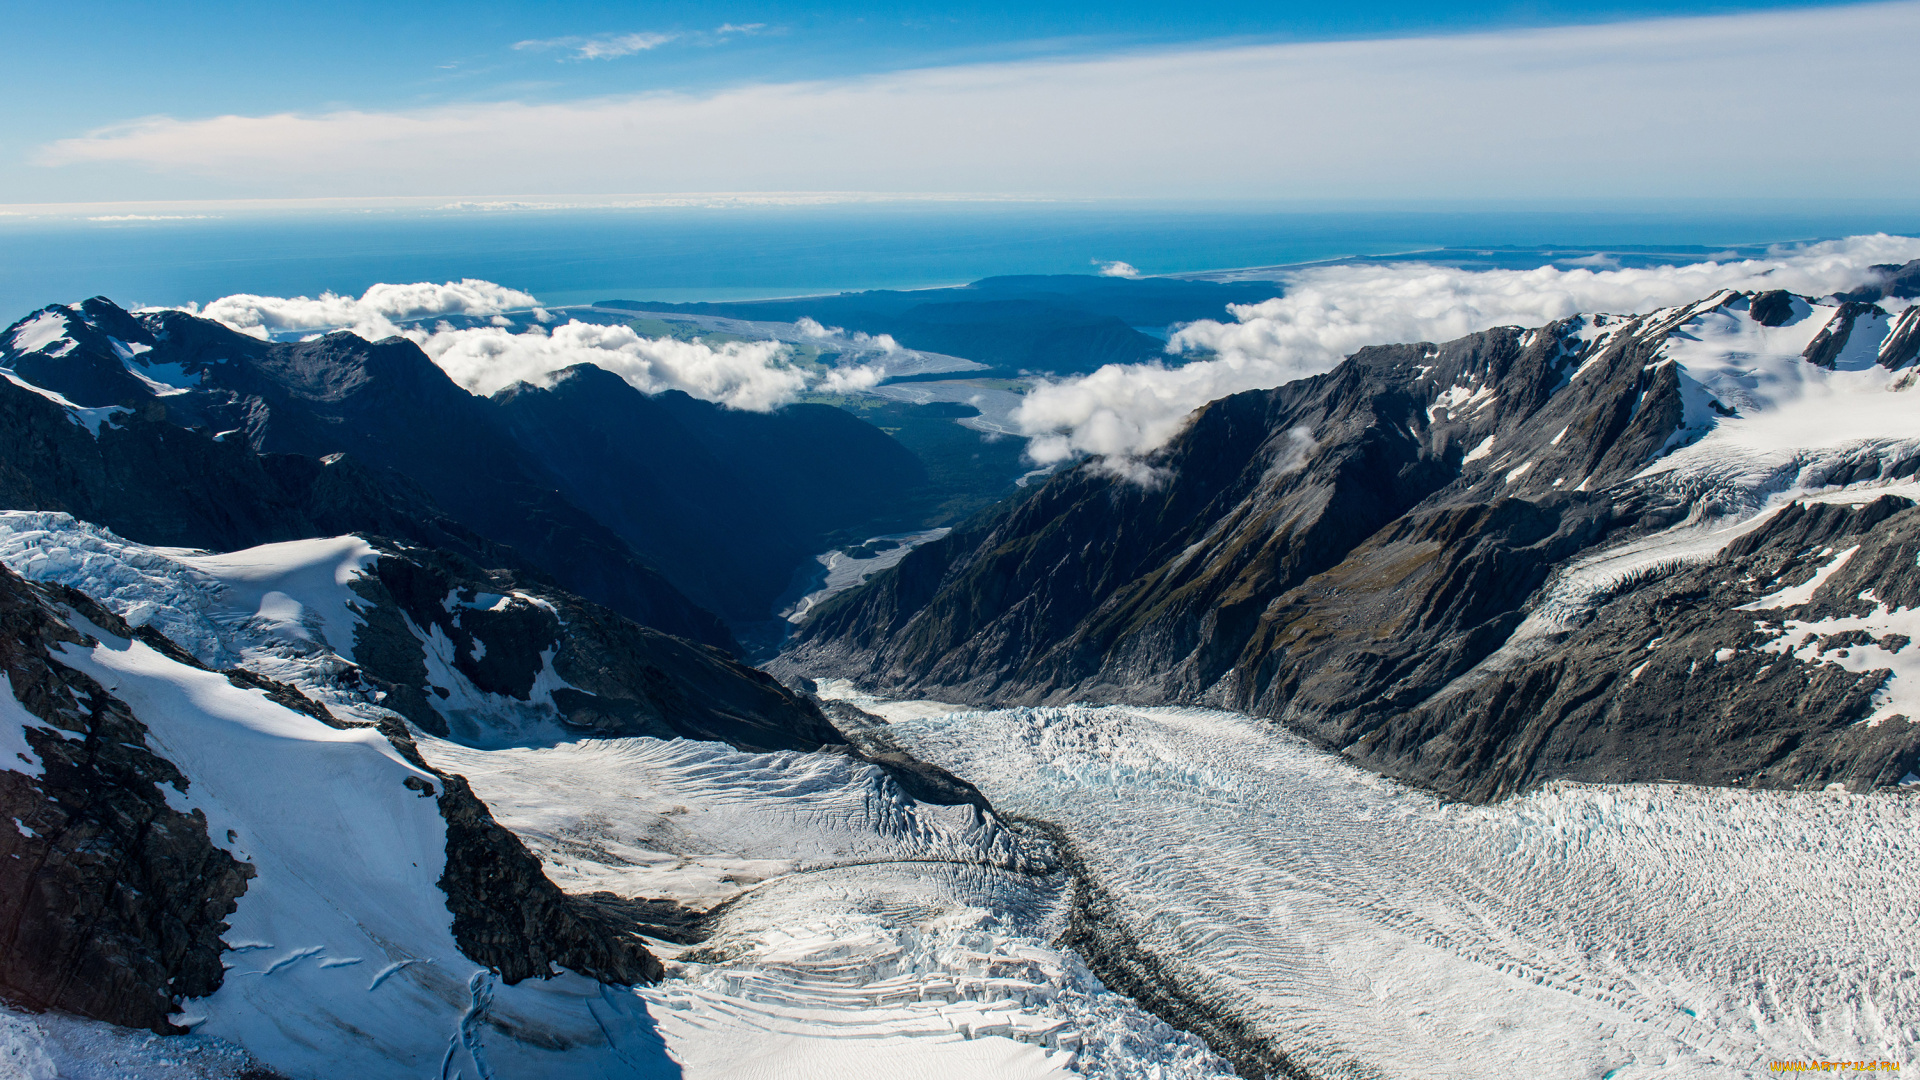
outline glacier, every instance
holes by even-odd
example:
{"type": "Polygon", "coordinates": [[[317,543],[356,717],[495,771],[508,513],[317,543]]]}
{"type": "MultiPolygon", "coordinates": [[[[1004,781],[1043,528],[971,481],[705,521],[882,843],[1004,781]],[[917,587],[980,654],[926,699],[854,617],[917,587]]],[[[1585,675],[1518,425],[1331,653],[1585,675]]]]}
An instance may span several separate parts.
{"type": "MultiPolygon", "coordinates": [[[[437,814],[397,780],[411,768],[365,731],[338,731],[129,641],[66,657],[127,699],[196,782],[187,797],[262,870],[231,922],[228,985],[181,1016],[197,1033],[168,1041],[57,1018],[5,1017],[18,1061],[65,1061],[68,1076],[110,1051],[134,1076],[228,1076],[247,1052],[291,1075],[416,1076],[453,1060],[481,1075],[1205,1078],[1233,1075],[1225,1060],[1101,983],[1096,959],[1061,946],[1079,895],[1035,818],[1055,825],[1138,946],[1196,1007],[1229,1017],[1308,1077],[1717,1077],[1762,1074],[1772,1059],[1902,1059],[1920,1045],[1914,790],[1879,796],[1560,784],[1494,806],[1451,805],[1358,768],[1256,719],[1208,710],[1079,706],[988,710],[865,697],[849,684],[822,684],[821,694],[879,715],[915,754],[978,782],[1000,813],[914,802],[879,769],[838,753],[747,753],[719,744],[631,737],[481,748],[415,733],[431,764],[462,775],[567,892],[676,903],[708,916],[704,940],[652,942],[670,976],[657,986],[617,990],[577,976],[497,987],[453,945],[436,879],[443,854],[437,814]]],[[[378,706],[329,688],[345,660],[330,646],[354,616],[347,584],[368,556],[350,537],[220,555],[142,547],[59,515],[0,514],[0,559],[29,577],[73,583],[201,653],[273,672],[349,717],[378,706]]]]}
{"type": "Polygon", "coordinates": [[[974,779],[1001,810],[1052,820],[1071,836],[1094,876],[1161,969],[1209,1006],[1248,1025],[1308,1077],[1470,1078],[1527,1075],[1598,1078],[1763,1076],[1773,1060],[1904,1060],[1920,1045],[1920,952],[1909,931],[1920,917],[1915,831],[1920,805],[1909,791],[1890,795],[1767,792],[1652,784],[1595,787],[1560,783],[1492,806],[1453,805],[1355,767],[1257,719],[1200,709],[1074,706],[976,711],[930,702],[880,701],[837,683],[822,689],[892,721],[896,736],[926,759],[974,779]]]}

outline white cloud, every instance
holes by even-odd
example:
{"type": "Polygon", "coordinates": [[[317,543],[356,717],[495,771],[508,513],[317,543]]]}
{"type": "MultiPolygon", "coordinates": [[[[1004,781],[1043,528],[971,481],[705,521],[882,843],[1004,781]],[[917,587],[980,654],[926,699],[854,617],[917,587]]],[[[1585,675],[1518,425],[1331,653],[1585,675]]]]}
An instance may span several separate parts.
{"type": "Polygon", "coordinates": [[[86,220],[96,222],[168,221],[177,220],[206,220],[213,216],[202,214],[189,215],[169,214],[118,214],[89,216],[86,220]]]}
{"type": "Polygon", "coordinates": [[[606,34],[589,37],[568,37],[521,41],[514,44],[513,49],[525,51],[544,51],[563,49],[570,51],[568,59],[583,60],[612,59],[650,50],[676,40],[679,35],[662,33],[627,33],[623,34],[606,34]]]}
{"type": "Polygon", "coordinates": [[[359,297],[324,292],[317,299],[304,296],[289,298],[236,294],[220,298],[202,307],[188,304],[187,310],[264,340],[275,332],[346,328],[372,340],[399,334],[396,322],[448,315],[491,316],[508,310],[529,308],[537,302],[532,295],[482,280],[466,279],[447,283],[376,284],[359,297]]]}
{"type": "Polygon", "coordinates": [[[471,190],[476,176],[501,197],[563,191],[936,191],[1279,199],[1867,196],[1911,198],[1920,142],[1900,135],[1920,107],[1920,82],[1909,77],[1920,2],[1898,2],[1446,37],[1246,46],[960,66],[799,83],[758,83],[702,94],[654,93],[559,102],[470,103],[405,110],[145,118],[41,147],[35,162],[94,169],[102,183],[141,184],[125,165],[203,177],[227,190],[269,195],[413,195],[471,190]],[[1837,135],[1834,110],[1846,111],[1854,126],[1837,135]]]}
{"type": "Polygon", "coordinates": [[[1470,271],[1417,263],[1321,267],[1284,276],[1285,295],[1256,304],[1231,306],[1235,322],[1200,321],[1173,334],[1169,352],[1212,351],[1218,357],[1182,364],[1108,365],[1085,377],[1042,383],[1029,393],[1012,418],[1033,439],[1028,453],[1043,465],[1081,454],[1123,457],[1144,454],[1162,446],[1179,430],[1188,414],[1202,404],[1237,392],[1269,388],[1327,370],[1364,345],[1447,340],[1500,325],[1538,326],[1582,312],[1640,313],[1702,299],[1721,289],[1781,289],[1817,296],[1851,288],[1873,277],[1872,265],[1920,259],[1920,239],[1875,235],[1776,251],[1767,259],[1619,270],[1557,269],[1470,271]]]}
{"type": "Polygon", "coordinates": [[[452,378],[473,393],[487,395],[518,382],[546,385],[552,373],[580,364],[592,364],[614,373],[644,393],[680,390],[698,398],[747,411],[769,411],[789,403],[805,391],[844,392],[871,387],[883,376],[879,370],[864,366],[814,373],[788,364],[789,347],[774,341],[727,342],[715,347],[702,342],[643,337],[629,327],[598,325],[573,320],[550,329],[538,326],[521,333],[490,327],[407,334],[452,378]]]}
{"type": "Polygon", "coordinates": [[[1140,272],[1130,264],[1123,261],[1112,261],[1104,262],[1095,258],[1092,263],[1099,267],[1099,276],[1135,279],[1141,276],[1140,272]]]}
{"type": "MultiPolygon", "coordinates": [[[[273,332],[346,329],[372,340],[398,335],[414,341],[445,372],[468,391],[485,396],[522,380],[543,386],[554,372],[585,362],[613,372],[646,394],[675,390],[737,409],[766,412],[791,402],[803,392],[847,393],[872,387],[885,375],[880,368],[855,364],[819,372],[792,366],[789,347],[777,341],[707,343],[643,337],[629,327],[589,324],[574,320],[548,328],[556,319],[529,294],[481,280],[467,279],[457,283],[380,284],[358,297],[324,293],[318,299],[235,295],[184,309],[264,340],[273,332]],[[452,315],[486,317],[489,325],[461,329],[441,320],[430,330],[396,323],[452,315]],[[529,309],[538,323],[518,334],[501,312],[529,309]]],[[[891,337],[847,334],[812,323],[821,339],[878,352],[899,351],[891,337]]]]}
{"type": "Polygon", "coordinates": [[[543,385],[551,373],[579,364],[592,364],[615,373],[643,392],[654,393],[677,388],[702,399],[752,411],[766,411],[787,403],[809,387],[807,372],[782,364],[787,348],[778,342],[728,342],[716,348],[697,342],[642,337],[629,327],[588,324],[574,320],[550,330],[538,326],[522,334],[494,327],[439,331],[415,336],[422,349],[454,380],[473,393],[486,395],[520,381],[543,385]]]}
{"type": "Polygon", "coordinates": [[[1283,477],[1302,470],[1319,448],[1319,444],[1311,430],[1297,425],[1286,433],[1287,439],[1277,444],[1274,458],[1265,475],[1269,479],[1283,477]]]}
{"type": "Polygon", "coordinates": [[[856,352],[876,352],[890,355],[902,352],[902,348],[892,335],[883,333],[876,335],[861,331],[856,331],[850,334],[841,327],[829,327],[808,316],[803,316],[795,322],[795,327],[802,336],[820,342],[823,346],[856,352]]]}

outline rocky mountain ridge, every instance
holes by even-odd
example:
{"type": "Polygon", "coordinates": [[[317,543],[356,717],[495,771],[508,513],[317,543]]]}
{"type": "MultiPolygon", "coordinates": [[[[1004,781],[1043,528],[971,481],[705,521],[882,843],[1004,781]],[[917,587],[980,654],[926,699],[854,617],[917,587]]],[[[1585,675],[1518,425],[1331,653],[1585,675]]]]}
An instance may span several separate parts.
{"type": "Polygon", "coordinates": [[[147,542],[229,550],[277,540],[363,530],[461,547],[494,563],[539,568],[569,588],[668,632],[731,648],[733,639],[717,618],[687,600],[611,531],[562,498],[544,472],[497,427],[486,403],[456,386],[408,340],[372,343],[346,332],[294,344],[266,343],[179,311],[128,314],[101,297],[71,307],[51,306],[0,333],[0,365],[13,373],[0,398],[9,413],[5,505],[11,508],[67,510],[147,542]]]}
{"type": "Polygon", "coordinates": [[[672,579],[691,599],[737,624],[766,618],[798,567],[821,549],[827,536],[854,523],[882,518],[926,479],[926,468],[906,447],[850,413],[826,405],[799,403],[768,414],[732,410],[674,391],[645,395],[611,372],[587,364],[562,371],[543,387],[520,382],[495,394],[490,403],[513,438],[548,469],[568,499],[590,510],[672,579]]]}
{"type": "Polygon", "coordinates": [[[229,549],[284,538],[363,530],[420,540],[501,566],[506,548],[568,590],[670,633],[739,651],[728,627],[768,619],[797,567],[842,531],[861,529],[925,484],[928,472],[915,455],[872,424],[829,406],[798,404],[768,413],[729,410],[673,392],[649,397],[600,368],[578,367],[536,387],[520,383],[489,399],[469,394],[405,337],[371,342],[345,330],[295,342],[266,342],[179,310],[128,312],[97,296],[78,305],[50,305],[0,332],[0,368],[11,373],[1,406],[20,416],[0,469],[0,492],[10,507],[68,510],[144,541],[229,549]],[[54,433],[56,414],[103,444],[98,452],[54,433]],[[412,517],[434,523],[429,531],[394,527],[412,517]],[[275,505],[236,507],[249,496],[275,505]],[[462,533],[463,545],[444,543],[447,532],[462,533]],[[358,492],[345,506],[343,486],[358,492]]]}
{"type": "MultiPolygon", "coordinates": [[[[1746,685],[1705,716],[1706,702],[1673,686],[1635,708],[1641,651],[1669,620],[1704,622],[1687,639],[1690,653],[1753,655],[1768,642],[1723,613],[1816,573],[1822,549],[1805,537],[1867,530],[1891,567],[1916,521],[1898,500],[1815,526],[1782,511],[1801,495],[1860,485],[1863,506],[1920,471],[1920,429],[1907,412],[1920,308],[1730,292],[1644,317],[1578,316],[1533,331],[1502,327],[1448,343],[1366,348],[1327,374],[1210,403],[1166,449],[1125,471],[1090,461],[910,554],[898,567],[823,605],[775,670],[849,677],[886,693],[995,704],[1113,701],[1204,704],[1274,717],[1326,746],[1459,798],[1488,799],[1553,779],[1682,779],[1767,786],[1843,783],[1857,790],[1897,782],[1915,768],[1916,728],[1904,718],[1867,724],[1904,659],[1843,676],[1817,654],[1752,662],[1776,682],[1746,685]],[[1586,691],[1543,715],[1520,707],[1561,692],[1577,666],[1586,691]]],[[[1816,600],[1857,619],[1835,580],[1816,600]]]]}

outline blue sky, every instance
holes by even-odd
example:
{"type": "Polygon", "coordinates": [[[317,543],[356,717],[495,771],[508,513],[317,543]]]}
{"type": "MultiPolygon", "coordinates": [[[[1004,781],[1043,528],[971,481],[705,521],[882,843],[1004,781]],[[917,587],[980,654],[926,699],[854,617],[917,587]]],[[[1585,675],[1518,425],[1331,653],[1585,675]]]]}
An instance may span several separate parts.
{"type": "Polygon", "coordinates": [[[1903,195],[1911,151],[1845,149],[1839,178],[1795,160],[1790,143],[1822,97],[1874,102],[1865,119],[1900,125],[1917,119],[1900,42],[1920,28],[1920,6],[1741,3],[1328,3],[915,5],[842,3],[466,4],[52,3],[10,3],[0,90],[13,106],[0,115],[0,204],[258,198],[524,196],[673,191],[860,191],[1054,197],[1259,198],[1528,196],[1707,195],[1713,179],[1754,197],[1903,195]],[[1772,158],[1715,135],[1707,169],[1668,171],[1645,183],[1557,177],[1570,143],[1551,136],[1556,119],[1674,139],[1683,129],[1649,122],[1665,101],[1680,110],[1721,106],[1779,119],[1772,158]],[[1390,148],[1341,136],[1379,126],[1418,157],[1510,133],[1522,175],[1507,181],[1483,162],[1441,162],[1443,176],[1383,181],[1390,148]],[[1251,141],[1264,115],[1298,152],[1247,151],[1221,116],[1245,105],[1251,141]],[[1522,110],[1507,99],[1541,84],[1563,88],[1569,99],[1522,110]],[[1583,69],[1572,82],[1538,68],[1556,55],[1583,69]],[[1053,139],[1028,110],[1083,138],[1053,139]],[[1642,42],[1670,52],[1649,72],[1642,42]],[[1192,176],[1166,165],[1169,153],[1192,162],[1192,176]],[[1113,148],[1131,142],[1140,168],[1113,148]]]}

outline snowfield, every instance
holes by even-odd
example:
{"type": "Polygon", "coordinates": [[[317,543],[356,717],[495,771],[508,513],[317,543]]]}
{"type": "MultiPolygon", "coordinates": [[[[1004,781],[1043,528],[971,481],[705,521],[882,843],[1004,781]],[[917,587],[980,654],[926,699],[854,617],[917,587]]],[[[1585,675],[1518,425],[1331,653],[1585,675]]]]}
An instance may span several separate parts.
{"type": "MultiPolygon", "coordinates": [[[[696,948],[657,942],[672,977],[635,992],[569,974],[507,987],[458,952],[439,882],[446,830],[434,803],[405,782],[436,784],[370,729],[339,730],[127,639],[91,627],[99,646],[66,649],[60,659],[100,680],[150,727],[149,743],[193,780],[178,805],[206,812],[212,837],[259,871],[229,922],[226,984],[175,1017],[195,1034],[166,1040],[63,1017],[30,1018],[0,1009],[0,1062],[25,1076],[233,1077],[255,1060],[296,1078],[381,1077],[974,1078],[1106,1077],[1153,1080],[1231,1076],[1207,1048],[1103,988],[1074,955],[1051,946],[1065,924],[1067,884],[1046,847],[973,808],[917,804],[878,769],[840,754],[746,754],[718,744],[633,738],[483,750],[415,733],[433,765],[466,774],[501,823],[521,834],[564,890],[717,908],[714,935],[696,948]]],[[[213,667],[241,666],[300,687],[344,721],[366,719],[379,710],[363,693],[342,688],[360,601],[348,586],[378,555],[355,536],[277,544],[224,555],[147,547],[58,513],[0,513],[0,561],[32,580],[72,584],[136,625],[153,625],[213,667]]],[[[34,718],[17,707],[0,715],[0,746],[27,748],[18,730],[34,718]]],[[[518,704],[454,683],[479,706],[526,711],[518,704]]]]}
{"type": "Polygon", "coordinates": [[[859,697],[843,684],[827,689],[893,721],[896,734],[922,756],[976,781],[1001,810],[1050,819],[1065,829],[1145,945],[1188,990],[1251,1025],[1313,1077],[1498,1078],[1521,1076],[1600,1078],[1765,1076],[1771,1060],[1908,1060],[1920,1044],[1920,836],[1920,801],[1909,795],[1788,794],[1652,785],[1613,787],[1559,785],[1491,807],[1450,806],[1359,769],[1256,720],[1204,710],[1086,707],[981,711],[859,697]]]}
{"type": "MultiPolygon", "coordinates": [[[[1227,1077],[1226,1062],[1109,990],[1058,940],[1070,915],[1071,891],[1047,844],[973,808],[916,804],[875,768],[838,754],[747,754],[714,744],[630,738],[484,750],[421,736],[433,764],[462,774],[567,891],[680,902],[713,913],[712,936],[697,945],[657,944],[671,977],[634,993],[569,975],[505,988],[457,952],[438,883],[445,833],[433,804],[402,784],[421,775],[368,730],[339,731],[135,643],[102,635],[102,645],[64,656],[127,700],[195,783],[184,799],[260,871],[232,920],[227,985],[185,1009],[196,1035],[168,1041],[55,1017],[5,1017],[5,1058],[26,1075],[234,1076],[246,1053],[292,1076],[832,1077],[1227,1077]]],[[[1002,811],[1044,818],[1065,829],[1128,927],[1187,993],[1248,1025],[1311,1076],[1705,1078],[1761,1074],[1772,1059],[1906,1060],[1920,1041],[1918,804],[1912,796],[1760,793],[1661,786],[1555,787],[1490,808],[1442,805],[1238,715],[1192,710],[1073,707],[979,712],[853,697],[921,755],[979,783],[1002,811]]],[[[0,514],[0,559],[31,578],[70,582],[216,663],[239,663],[301,686],[346,718],[378,707],[333,687],[355,616],[348,584],[373,555],[352,537],[213,555],[142,547],[60,515],[0,514]]]]}
{"type": "MultiPolygon", "coordinates": [[[[1920,400],[1911,393],[1918,379],[1912,362],[1896,370],[1881,365],[1904,335],[1920,332],[1920,308],[1894,298],[1852,313],[1840,303],[1792,297],[1786,322],[1770,328],[1753,319],[1749,300],[1724,292],[1695,304],[1653,312],[1642,319],[1604,314],[1577,317],[1568,340],[1601,347],[1619,334],[1639,334],[1660,343],[1650,368],[1675,365],[1684,403],[1682,421],[1662,454],[1620,487],[1622,493],[1649,490],[1691,507],[1686,519],[1668,529],[1577,557],[1559,569],[1530,604],[1527,618],[1500,649],[1453,685],[1461,688],[1538,653],[1552,637],[1585,621],[1598,599],[1637,574],[1708,560],[1794,502],[1868,502],[1884,494],[1920,500],[1920,485],[1911,474],[1893,476],[1897,464],[1920,456],[1920,400]],[[1819,337],[1842,332],[1846,339],[1827,369],[1803,358],[1819,337]],[[1831,479],[1841,474],[1873,477],[1837,485],[1831,479]]],[[[1459,385],[1440,392],[1429,412],[1470,400],[1480,392],[1459,385]]],[[[1870,624],[1883,630],[1906,626],[1905,612],[1888,612],[1870,624]]],[[[1600,361],[1604,348],[1596,347],[1566,381],[1575,382],[1600,361]]],[[[1494,454],[1494,435],[1465,454],[1467,464],[1494,454]]],[[[1585,490],[1592,478],[1558,477],[1551,484],[1585,490]]],[[[1507,474],[1508,483],[1526,474],[1530,461],[1507,474]]]]}
{"type": "Polygon", "coordinates": [[[877,768],[838,754],[747,754],[716,744],[631,738],[502,750],[478,750],[424,738],[420,748],[436,767],[465,774],[499,821],[526,839],[558,884],[572,892],[608,891],[630,898],[670,898],[706,910],[723,903],[712,937],[696,946],[657,945],[673,978],[643,990],[669,1052],[691,1078],[1063,1077],[1073,1072],[1121,1080],[1173,1080],[1234,1075],[1196,1039],[1174,1031],[1101,985],[1076,957],[1049,944],[1065,929],[1068,884],[1047,849],[973,807],[917,804],[877,768]]]}
{"type": "Polygon", "coordinates": [[[97,646],[63,646],[56,658],[97,680],[130,706],[149,730],[148,744],[191,777],[189,792],[168,795],[176,809],[204,812],[212,838],[258,871],[229,920],[226,980],[214,995],[187,1003],[174,1022],[245,1048],[260,1061],[294,1076],[417,1076],[463,1069],[480,1076],[620,1077],[650,1074],[662,1060],[646,1011],[576,974],[508,987],[459,952],[438,880],[445,864],[445,824],[434,801],[406,782],[437,790],[439,780],[409,764],[371,728],[340,730],[272,702],[260,691],[234,686],[223,675],[175,662],[144,644],[89,627],[97,646]]]}

